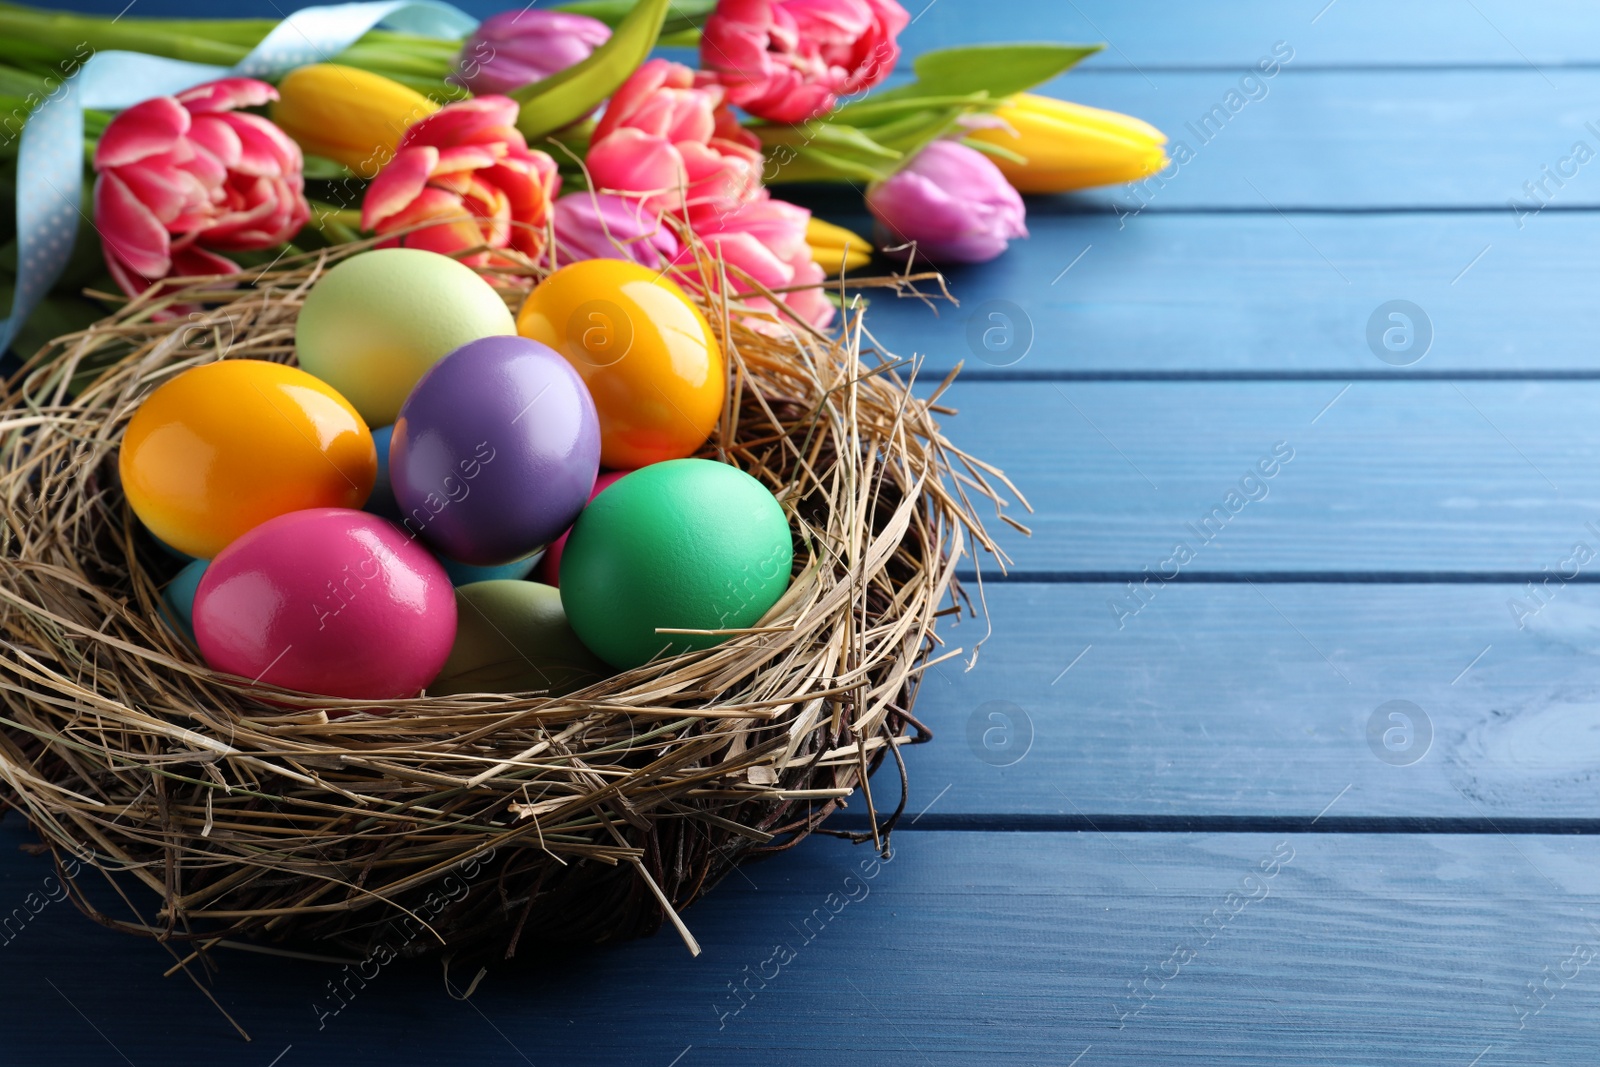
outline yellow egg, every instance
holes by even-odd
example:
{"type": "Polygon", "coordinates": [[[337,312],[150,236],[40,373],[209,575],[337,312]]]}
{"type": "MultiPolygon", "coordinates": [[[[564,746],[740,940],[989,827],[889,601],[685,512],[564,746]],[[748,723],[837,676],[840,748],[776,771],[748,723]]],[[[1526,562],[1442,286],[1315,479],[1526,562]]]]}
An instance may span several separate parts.
{"type": "Polygon", "coordinates": [[[592,258],[560,268],[532,290],[519,313],[516,327],[523,336],[542,342],[563,355],[581,375],[596,404],[601,432],[601,464],[612,469],[639,468],[659,461],[687,457],[699,450],[717,423],[727,394],[722,350],[706,319],[675,283],[632,261],[592,258]]]}
{"type": "Polygon", "coordinates": [[[371,426],[391,425],[414,385],[435,362],[462,345],[485,337],[516,334],[515,321],[497,291],[472,269],[444,255],[422,249],[386,248],[357,254],[331,268],[308,293],[298,317],[295,339],[300,366],[344,394],[371,426]]]}
{"type": "Polygon", "coordinates": [[[289,512],[322,507],[361,508],[372,489],[376,474],[376,451],[369,428],[348,401],[327,384],[296,368],[259,360],[226,360],[186,370],[158,388],[145,399],[127,426],[118,462],[125,495],[137,516],[158,539],[189,555],[209,560],[233,540],[266,520],[289,512]]]}

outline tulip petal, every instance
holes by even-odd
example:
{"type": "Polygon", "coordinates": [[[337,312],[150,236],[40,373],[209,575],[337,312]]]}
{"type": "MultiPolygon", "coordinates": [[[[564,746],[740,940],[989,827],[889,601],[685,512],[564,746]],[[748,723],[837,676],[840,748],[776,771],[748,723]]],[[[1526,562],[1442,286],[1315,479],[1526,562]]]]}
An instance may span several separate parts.
{"type": "Polygon", "coordinates": [[[490,146],[474,145],[458,145],[450,147],[441,147],[438,151],[438,161],[435,165],[433,175],[436,178],[446,173],[456,171],[466,171],[493,166],[503,153],[497,154],[490,146]]]}
{"type": "Polygon", "coordinates": [[[430,175],[438,161],[439,150],[431,146],[403,148],[377,176],[370,185],[363,200],[361,224],[363,229],[374,230],[399,213],[423,193],[430,175]]]}
{"type": "Polygon", "coordinates": [[[149,278],[158,278],[167,274],[171,264],[171,237],[155,214],[135,195],[115,172],[105,171],[97,178],[94,191],[95,225],[101,236],[108,260],[122,263],[131,271],[149,278]]]}
{"type": "Polygon", "coordinates": [[[433,220],[441,220],[439,225],[404,235],[403,240],[407,246],[415,245],[421,239],[418,235],[436,229],[445,229],[459,234],[461,238],[449,247],[453,249],[465,248],[482,242],[483,238],[471,210],[465,205],[460,197],[439,189],[428,188],[405,205],[403,209],[383,223],[381,232],[392,232],[433,220]]]}
{"type": "Polygon", "coordinates": [[[593,140],[601,140],[630,120],[641,104],[656,95],[669,79],[677,75],[671,68],[680,66],[662,58],[652,58],[640,66],[613,95],[597,124],[593,140]]]}
{"type": "Polygon", "coordinates": [[[270,121],[257,115],[231,112],[221,116],[222,121],[227,122],[239,137],[241,145],[241,159],[229,169],[252,175],[275,175],[287,173],[300,173],[303,169],[303,158],[299,146],[270,121]]]}
{"type": "Polygon", "coordinates": [[[169,227],[180,231],[191,227],[191,216],[203,216],[211,204],[207,186],[186,169],[134,166],[119,169],[114,172],[116,178],[123,182],[131,195],[149,210],[165,229],[169,227]]]}
{"type": "Polygon", "coordinates": [[[116,116],[103,133],[94,155],[94,165],[97,170],[128,165],[158,154],[174,151],[190,128],[192,116],[172,97],[156,97],[130,107],[116,116]]]}
{"type": "Polygon", "coordinates": [[[178,94],[176,98],[188,111],[197,114],[231,111],[238,108],[257,107],[278,99],[278,91],[269,84],[252,78],[230,77],[203,84],[178,94]]]}
{"type": "Polygon", "coordinates": [[[182,276],[225,275],[238,273],[241,268],[234,261],[213,253],[194,243],[174,252],[172,274],[182,276]]]}
{"type": "Polygon", "coordinates": [[[688,185],[688,177],[682,157],[671,142],[624,126],[591,146],[585,161],[598,191],[650,194],[663,197],[675,203],[681,202],[680,190],[688,185]]]}
{"type": "Polygon", "coordinates": [[[189,133],[190,142],[210,155],[223,170],[237,166],[243,155],[243,145],[239,134],[233,126],[218,116],[203,114],[195,118],[189,133]]]}
{"type": "Polygon", "coordinates": [[[526,143],[520,133],[514,130],[519,108],[516,102],[504,96],[488,95],[454,103],[420,120],[407,129],[400,147],[421,146],[450,147],[463,144],[484,143],[479,138],[487,128],[496,130],[499,135],[496,139],[508,140],[507,132],[514,134],[516,142],[526,143]]]}

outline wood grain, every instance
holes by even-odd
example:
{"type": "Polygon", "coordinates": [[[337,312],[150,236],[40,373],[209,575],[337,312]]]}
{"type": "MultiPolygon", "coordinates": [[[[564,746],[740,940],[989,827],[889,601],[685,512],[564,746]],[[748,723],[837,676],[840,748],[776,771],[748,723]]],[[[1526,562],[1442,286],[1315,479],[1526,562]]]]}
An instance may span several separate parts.
{"type": "Polygon", "coordinates": [[[961,411],[950,427],[959,444],[1002,468],[1021,486],[1035,508],[1030,539],[1003,530],[1008,550],[1022,571],[1129,574],[1158,570],[1185,544],[1195,558],[1174,568],[1184,577],[1216,572],[1255,574],[1290,572],[1356,575],[1427,571],[1444,576],[1477,572],[1537,575],[1568,557],[1574,542],[1585,539],[1600,552],[1600,535],[1588,530],[1600,492],[1600,443],[1589,430],[1600,399],[1600,382],[1318,382],[1183,382],[959,383],[945,395],[961,411]],[[1270,479],[1252,475],[1278,448],[1294,452],[1270,479]]]}
{"type": "MultiPolygon", "coordinates": [[[[1055,378],[1200,375],[1365,376],[1600,374],[1591,341],[1600,331],[1600,304],[1593,299],[1592,280],[1600,271],[1600,215],[1544,213],[1518,229],[1510,213],[1327,215],[1182,215],[1147,213],[1120,223],[1113,216],[1045,214],[1033,199],[1029,238],[990,264],[949,270],[948,281],[960,306],[926,304],[873,292],[869,325],[898,356],[924,355],[930,373],[941,374],[965,360],[964,380],[1016,377],[1055,378]],[[1367,326],[1380,306],[1400,298],[1421,306],[1433,333],[1430,350],[1406,367],[1379,358],[1368,344],[1367,326]],[[1016,335],[983,335],[996,311],[1015,320],[1016,335]],[[1016,338],[1031,331],[1033,343],[1019,351],[1016,338]]],[[[866,232],[870,219],[826,210],[829,217],[866,232]]]]}
{"type": "MultiPolygon", "coordinates": [[[[918,697],[917,714],[935,732],[934,742],[905,750],[912,786],[907,812],[934,826],[957,814],[985,814],[988,825],[1008,825],[1005,814],[1098,816],[1228,816],[1314,819],[1338,795],[1327,816],[1343,819],[1454,820],[1483,823],[1510,818],[1600,817],[1600,687],[1594,667],[1600,644],[1600,587],[1552,585],[1542,606],[1521,587],[1504,585],[1242,584],[1181,583],[1150,589],[1141,608],[1123,584],[1021,584],[987,589],[993,628],[971,672],[952,660],[931,671],[918,697]],[[1380,709],[1396,699],[1417,705],[1415,731],[1390,735],[1385,759],[1371,746],[1369,722],[1395,726],[1380,709]],[[1513,614],[1511,601],[1532,605],[1532,614],[1513,614]]],[[[970,648],[986,635],[981,619],[944,631],[949,645],[970,648]]],[[[899,793],[891,778],[875,779],[876,803],[886,807],[899,793]]]]}
{"type": "MultiPolygon", "coordinates": [[[[1594,963],[1568,962],[1600,942],[1592,871],[1600,852],[1596,837],[1195,834],[917,834],[899,837],[894,860],[874,866],[869,849],[824,840],[733,877],[686,916],[707,951],[696,961],[672,938],[548,959],[542,967],[492,975],[469,1004],[444,996],[439,970],[393,963],[328,1016],[330,968],[227,953],[213,988],[257,1040],[243,1045],[182,978],[155,980],[164,953],[93,928],[52,903],[2,949],[0,1043],[9,1064],[251,1064],[434,1065],[611,1064],[875,1063],[888,1065],[1069,1064],[1231,1063],[1417,1065],[1485,1063],[1566,1064],[1581,1060],[1599,1003],[1594,963]],[[182,1020],[181,1034],[150,1019],[182,1020]],[[1554,975],[1538,998],[1527,988],[1554,975]],[[728,987],[750,982],[741,1002],[728,987]]],[[[0,892],[13,904],[43,878],[43,867],[6,849],[0,892]]]]}

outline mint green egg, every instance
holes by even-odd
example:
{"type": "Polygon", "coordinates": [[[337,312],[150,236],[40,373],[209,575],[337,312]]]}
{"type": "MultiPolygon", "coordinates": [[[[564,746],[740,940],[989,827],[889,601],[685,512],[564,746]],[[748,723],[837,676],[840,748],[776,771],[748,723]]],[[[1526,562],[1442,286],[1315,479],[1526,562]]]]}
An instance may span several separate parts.
{"type": "Polygon", "coordinates": [[[347,398],[371,427],[393,424],[400,407],[420,377],[444,356],[468,342],[491,336],[516,334],[515,321],[499,293],[475,271],[450,257],[418,248],[382,248],[356,254],[331,267],[309,290],[296,322],[295,341],[300,366],[347,398]]]}
{"type": "Polygon", "coordinates": [[[448,660],[427,691],[431,695],[536,692],[554,696],[565,695],[610,675],[611,670],[581,643],[568,624],[557,589],[545,585],[511,578],[470,583],[457,588],[457,634],[448,660]]]}
{"type": "Polygon", "coordinates": [[[712,647],[727,639],[727,634],[658,634],[657,629],[722,630],[751,627],[776,603],[789,584],[794,544],[782,506],[759,481],[733,466],[704,459],[679,459],[648,465],[621,478],[591,501],[571,530],[560,563],[559,590],[570,624],[584,644],[612,666],[627,670],[663,656],[712,647]]]}

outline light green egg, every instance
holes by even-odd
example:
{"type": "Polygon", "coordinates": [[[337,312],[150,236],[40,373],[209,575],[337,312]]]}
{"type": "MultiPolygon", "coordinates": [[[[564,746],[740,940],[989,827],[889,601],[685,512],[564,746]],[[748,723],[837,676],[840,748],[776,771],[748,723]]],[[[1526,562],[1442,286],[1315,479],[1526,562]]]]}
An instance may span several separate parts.
{"type": "Polygon", "coordinates": [[[502,578],[457,587],[457,637],[446,664],[428,691],[429,695],[536,692],[563,696],[612,674],[611,669],[583,646],[568,624],[558,589],[538,583],[502,578]]]}
{"type": "Polygon", "coordinates": [[[332,267],[308,292],[297,321],[295,338],[300,367],[338,390],[357,410],[370,427],[393,424],[403,401],[422,375],[441,358],[466,343],[486,337],[516,334],[515,321],[498,292],[473,270],[442,254],[414,248],[384,248],[357,254],[332,267]]]}

